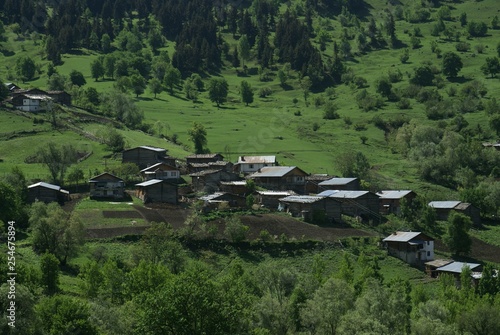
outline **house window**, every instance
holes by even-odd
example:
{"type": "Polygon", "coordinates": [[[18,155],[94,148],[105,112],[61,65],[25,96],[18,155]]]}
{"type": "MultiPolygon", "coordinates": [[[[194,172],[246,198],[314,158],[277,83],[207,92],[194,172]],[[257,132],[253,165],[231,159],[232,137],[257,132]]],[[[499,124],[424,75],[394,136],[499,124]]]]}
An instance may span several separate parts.
{"type": "Polygon", "coordinates": [[[113,194],[116,195],[118,195],[118,190],[113,190],[113,194]]]}
{"type": "Polygon", "coordinates": [[[429,246],[430,245],[430,241],[426,241],[427,245],[429,246]]]}
{"type": "Polygon", "coordinates": [[[429,252],[431,251],[427,251],[427,255],[429,258],[431,253],[429,252]]]}
{"type": "Polygon", "coordinates": [[[253,169],[254,167],[253,163],[252,165],[251,163],[249,166],[250,169],[253,169]]]}

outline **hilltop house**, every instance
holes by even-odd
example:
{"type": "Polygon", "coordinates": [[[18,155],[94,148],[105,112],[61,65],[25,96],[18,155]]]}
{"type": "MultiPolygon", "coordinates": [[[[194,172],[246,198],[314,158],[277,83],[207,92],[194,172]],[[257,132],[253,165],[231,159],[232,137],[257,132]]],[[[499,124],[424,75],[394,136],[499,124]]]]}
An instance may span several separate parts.
{"type": "Polygon", "coordinates": [[[474,225],[480,225],[481,221],[480,214],[480,210],[476,207],[469,203],[463,203],[459,201],[431,201],[428,205],[436,210],[437,220],[447,220],[449,215],[451,211],[455,211],[461,213],[470,217],[474,225]]]}
{"type": "Polygon", "coordinates": [[[274,166],[272,167],[265,167],[246,177],[254,180],[256,185],[271,190],[293,190],[299,193],[303,193],[307,173],[295,166],[274,166]]]}
{"type": "Polygon", "coordinates": [[[385,190],[375,193],[379,196],[380,206],[380,213],[385,215],[393,213],[397,215],[401,214],[401,202],[404,198],[409,205],[416,197],[416,193],[410,190],[385,190]]]}
{"type": "Polygon", "coordinates": [[[90,199],[100,198],[123,199],[124,196],[125,186],[124,180],[120,178],[109,173],[105,172],[92,178],[89,180],[90,190],[90,199]]]}
{"type": "Polygon", "coordinates": [[[434,260],[434,240],[428,236],[420,232],[404,232],[398,231],[383,239],[383,241],[387,249],[389,254],[402,260],[411,265],[421,265],[421,263],[434,260]]]}
{"type": "Polygon", "coordinates": [[[44,203],[57,202],[62,204],[66,201],[69,201],[70,199],[69,191],[63,189],[59,186],[43,182],[39,182],[28,186],[28,203],[32,203],[36,201],[46,202],[44,203]]]}
{"type": "Polygon", "coordinates": [[[318,185],[320,191],[327,190],[350,190],[354,191],[356,190],[360,190],[360,182],[358,178],[341,178],[336,177],[320,182],[318,185]]]}
{"type": "Polygon", "coordinates": [[[44,110],[44,103],[52,99],[48,95],[44,94],[31,94],[25,93],[27,94],[18,94],[12,97],[10,101],[15,108],[23,111],[30,112],[36,112],[44,110]]]}
{"type": "Polygon", "coordinates": [[[167,150],[162,148],[158,148],[149,146],[140,146],[122,151],[122,163],[133,163],[137,165],[140,169],[144,169],[149,166],[162,162],[175,167],[175,159],[171,157],[167,156],[167,150]]]}
{"type": "Polygon", "coordinates": [[[235,165],[236,171],[246,174],[255,172],[262,168],[270,166],[274,166],[278,165],[276,160],[276,156],[239,156],[238,161],[235,165]]]}
{"type": "Polygon", "coordinates": [[[341,203],[335,199],[329,197],[325,197],[301,195],[292,195],[279,199],[280,203],[280,207],[283,211],[291,213],[294,216],[300,216],[307,222],[311,222],[319,224],[326,223],[337,222],[341,221],[341,203]]]}
{"type": "Polygon", "coordinates": [[[342,204],[342,214],[356,217],[359,216],[363,218],[370,217],[374,217],[379,218],[379,197],[374,193],[367,191],[355,191],[333,190],[327,190],[318,194],[318,196],[331,197],[341,202],[342,204]]]}
{"type": "Polygon", "coordinates": [[[134,185],[137,187],[136,192],[136,196],[140,199],[145,203],[166,203],[177,204],[178,194],[177,185],[164,180],[153,179],[134,185]]]}
{"type": "Polygon", "coordinates": [[[153,179],[163,180],[172,179],[176,179],[180,178],[180,170],[175,167],[165,163],[161,162],[150,166],[140,171],[142,177],[145,181],[153,179]]]}

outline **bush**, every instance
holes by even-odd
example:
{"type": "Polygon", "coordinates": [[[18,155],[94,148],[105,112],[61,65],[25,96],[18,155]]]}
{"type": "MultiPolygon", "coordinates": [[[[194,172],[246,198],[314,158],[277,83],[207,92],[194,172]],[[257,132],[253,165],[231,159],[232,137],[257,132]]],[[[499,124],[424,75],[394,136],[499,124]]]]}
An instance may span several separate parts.
{"type": "Polygon", "coordinates": [[[424,65],[419,67],[414,70],[415,71],[413,76],[410,81],[413,84],[423,86],[431,86],[433,83],[434,78],[434,74],[432,68],[428,65],[424,65]]]}
{"type": "Polygon", "coordinates": [[[321,106],[325,104],[325,100],[323,95],[317,95],[319,96],[315,96],[314,101],[315,106],[316,108],[321,106]]]}
{"type": "Polygon", "coordinates": [[[416,37],[417,36],[412,36],[410,40],[410,43],[412,47],[412,49],[417,49],[421,47],[422,46],[420,38],[416,37]]]}
{"type": "Polygon", "coordinates": [[[261,88],[259,91],[259,97],[264,98],[265,98],[272,94],[272,89],[268,87],[264,87],[266,88],[261,88]]]}
{"type": "Polygon", "coordinates": [[[335,91],[334,87],[329,87],[325,89],[325,93],[326,97],[328,97],[330,100],[334,98],[335,96],[335,91]]]}
{"type": "Polygon", "coordinates": [[[409,49],[407,48],[405,49],[404,49],[400,55],[400,59],[401,63],[405,64],[409,59],[409,49]]]}
{"type": "Polygon", "coordinates": [[[249,227],[242,224],[240,219],[237,217],[233,217],[226,219],[226,227],[224,231],[224,233],[231,241],[236,243],[241,242],[246,239],[246,235],[249,229],[249,227]]]}
{"type": "Polygon", "coordinates": [[[391,83],[396,83],[401,81],[403,77],[403,76],[402,72],[398,69],[395,71],[389,70],[388,73],[388,78],[391,83]]]}
{"type": "Polygon", "coordinates": [[[335,105],[333,103],[329,102],[325,105],[324,110],[323,119],[331,120],[340,118],[340,116],[336,110],[337,109],[335,105]]]}
{"type": "Polygon", "coordinates": [[[426,88],[427,89],[422,89],[419,93],[416,98],[417,101],[423,103],[433,101],[441,101],[442,97],[436,89],[426,88]]]}
{"type": "Polygon", "coordinates": [[[455,46],[456,50],[460,52],[468,52],[470,49],[470,44],[466,42],[458,42],[455,46]]]}
{"type": "Polygon", "coordinates": [[[358,123],[354,125],[354,129],[357,131],[363,131],[367,130],[367,125],[364,123],[358,123]]]}
{"type": "Polygon", "coordinates": [[[312,127],[313,131],[315,131],[319,130],[320,126],[317,122],[314,122],[312,127]]]}
{"type": "Polygon", "coordinates": [[[401,98],[399,102],[397,104],[398,108],[403,110],[410,109],[411,107],[411,103],[409,99],[407,98],[401,98]]]}
{"type": "Polygon", "coordinates": [[[402,92],[403,97],[410,98],[415,98],[419,93],[422,89],[421,85],[411,84],[407,86],[402,92]]]}
{"type": "Polygon", "coordinates": [[[369,94],[365,89],[363,90],[357,94],[356,99],[359,108],[364,110],[366,112],[372,110],[377,109],[382,107],[384,103],[381,97],[369,94]]]}

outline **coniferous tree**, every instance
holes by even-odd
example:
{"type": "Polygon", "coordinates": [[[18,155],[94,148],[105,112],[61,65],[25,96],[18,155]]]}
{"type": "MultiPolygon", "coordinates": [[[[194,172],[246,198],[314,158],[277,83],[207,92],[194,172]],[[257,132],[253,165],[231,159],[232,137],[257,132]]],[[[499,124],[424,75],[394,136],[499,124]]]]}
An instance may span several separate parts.
{"type": "Polygon", "coordinates": [[[241,83],[240,89],[241,93],[242,100],[248,107],[248,104],[252,103],[254,98],[254,93],[251,86],[247,81],[243,80],[241,83]]]}

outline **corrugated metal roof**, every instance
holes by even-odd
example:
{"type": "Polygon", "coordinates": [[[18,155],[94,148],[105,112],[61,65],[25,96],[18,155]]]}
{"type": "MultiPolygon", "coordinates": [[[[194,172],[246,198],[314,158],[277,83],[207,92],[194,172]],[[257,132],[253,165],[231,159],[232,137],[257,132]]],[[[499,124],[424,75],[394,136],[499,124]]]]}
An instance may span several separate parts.
{"type": "Polygon", "coordinates": [[[47,183],[43,182],[38,182],[38,183],[27,186],[29,187],[27,188],[42,187],[58,191],[62,188],[60,186],[47,183]]]}
{"type": "Polygon", "coordinates": [[[293,191],[289,190],[290,191],[256,191],[257,193],[261,195],[276,196],[282,196],[284,197],[293,195],[297,194],[293,191]]]}
{"type": "Polygon", "coordinates": [[[216,199],[225,194],[227,193],[223,192],[217,192],[212,194],[211,194],[200,197],[198,198],[203,201],[208,201],[216,199]]]}
{"type": "Polygon", "coordinates": [[[319,196],[328,197],[339,198],[354,199],[362,196],[369,193],[369,191],[356,191],[336,190],[326,190],[316,195],[319,196]]]}
{"type": "Polygon", "coordinates": [[[431,207],[439,209],[452,209],[456,207],[456,206],[460,204],[460,201],[433,201],[428,204],[431,207]]]}
{"type": "Polygon", "coordinates": [[[44,95],[37,94],[39,95],[33,94],[24,94],[24,96],[30,99],[37,100],[47,100],[52,99],[48,96],[44,95]]]}
{"type": "Polygon", "coordinates": [[[255,172],[255,173],[249,176],[249,178],[273,177],[282,177],[284,176],[296,168],[295,166],[273,166],[271,167],[265,167],[261,168],[259,172],[255,172]]]}
{"type": "Polygon", "coordinates": [[[462,203],[462,202],[456,206],[455,209],[460,210],[465,210],[470,206],[472,205],[469,203],[462,203]]]}
{"type": "Polygon", "coordinates": [[[224,157],[221,154],[217,153],[213,154],[195,154],[186,156],[186,158],[216,158],[214,157],[219,156],[224,157]]]}
{"type": "Polygon", "coordinates": [[[238,160],[238,164],[244,164],[242,163],[251,164],[275,164],[276,162],[276,156],[239,156],[238,160]]]}
{"type": "Polygon", "coordinates": [[[437,260],[426,262],[425,265],[426,265],[438,268],[441,267],[442,267],[454,261],[446,259],[437,259],[437,260]]]}
{"type": "Polygon", "coordinates": [[[324,197],[314,196],[307,196],[303,195],[303,196],[296,195],[292,195],[278,200],[285,202],[305,203],[313,203],[318,201],[324,199],[324,197]]]}
{"type": "Polygon", "coordinates": [[[317,185],[324,186],[328,186],[345,185],[351,182],[356,180],[358,178],[332,178],[328,180],[323,181],[317,185]]]}
{"type": "Polygon", "coordinates": [[[168,167],[172,169],[169,170],[177,170],[176,168],[168,164],[160,162],[150,166],[142,170],[140,170],[141,173],[148,172],[146,171],[154,170],[162,166],[168,167]]]}
{"type": "Polygon", "coordinates": [[[143,145],[145,146],[140,146],[124,150],[124,152],[130,151],[133,150],[140,148],[147,150],[149,150],[157,152],[164,152],[168,151],[166,149],[149,146],[147,146],[143,145]]]}
{"type": "Polygon", "coordinates": [[[153,179],[148,181],[147,181],[134,185],[140,187],[145,187],[157,184],[163,182],[163,180],[153,179]]]}
{"type": "Polygon", "coordinates": [[[401,199],[413,191],[410,190],[385,190],[375,193],[382,199],[401,199]]]}
{"type": "Polygon", "coordinates": [[[461,273],[463,268],[467,266],[472,270],[480,266],[480,264],[474,263],[454,262],[453,262],[444,266],[437,268],[437,271],[450,272],[457,273],[461,273]]]}
{"type": "Polygon", "coordinates": [[[95,176],[88,181],[90,182],[94,182],[95,180],[96,179],[100,177],[105,175],[109,175],[111,178],[122,181],[124,180],[110,173],[106,172],[103,173],[99,174],[100,175],[95,176]]]}
{"type": "Polygon", "coordinates": [[[240,186],[244,186],[246,185],[246,181],[244,180],[242,181],[234,181],[224,182],[220,182],[221,185],[229,185],[240,186]]]}
{"type": "Polygon", "coordinates": [[[408,242],[421,234],[421,232],[404,232],[398,231],[383,239],[384,242],[390,241],[391,242],[408,242]]]}

